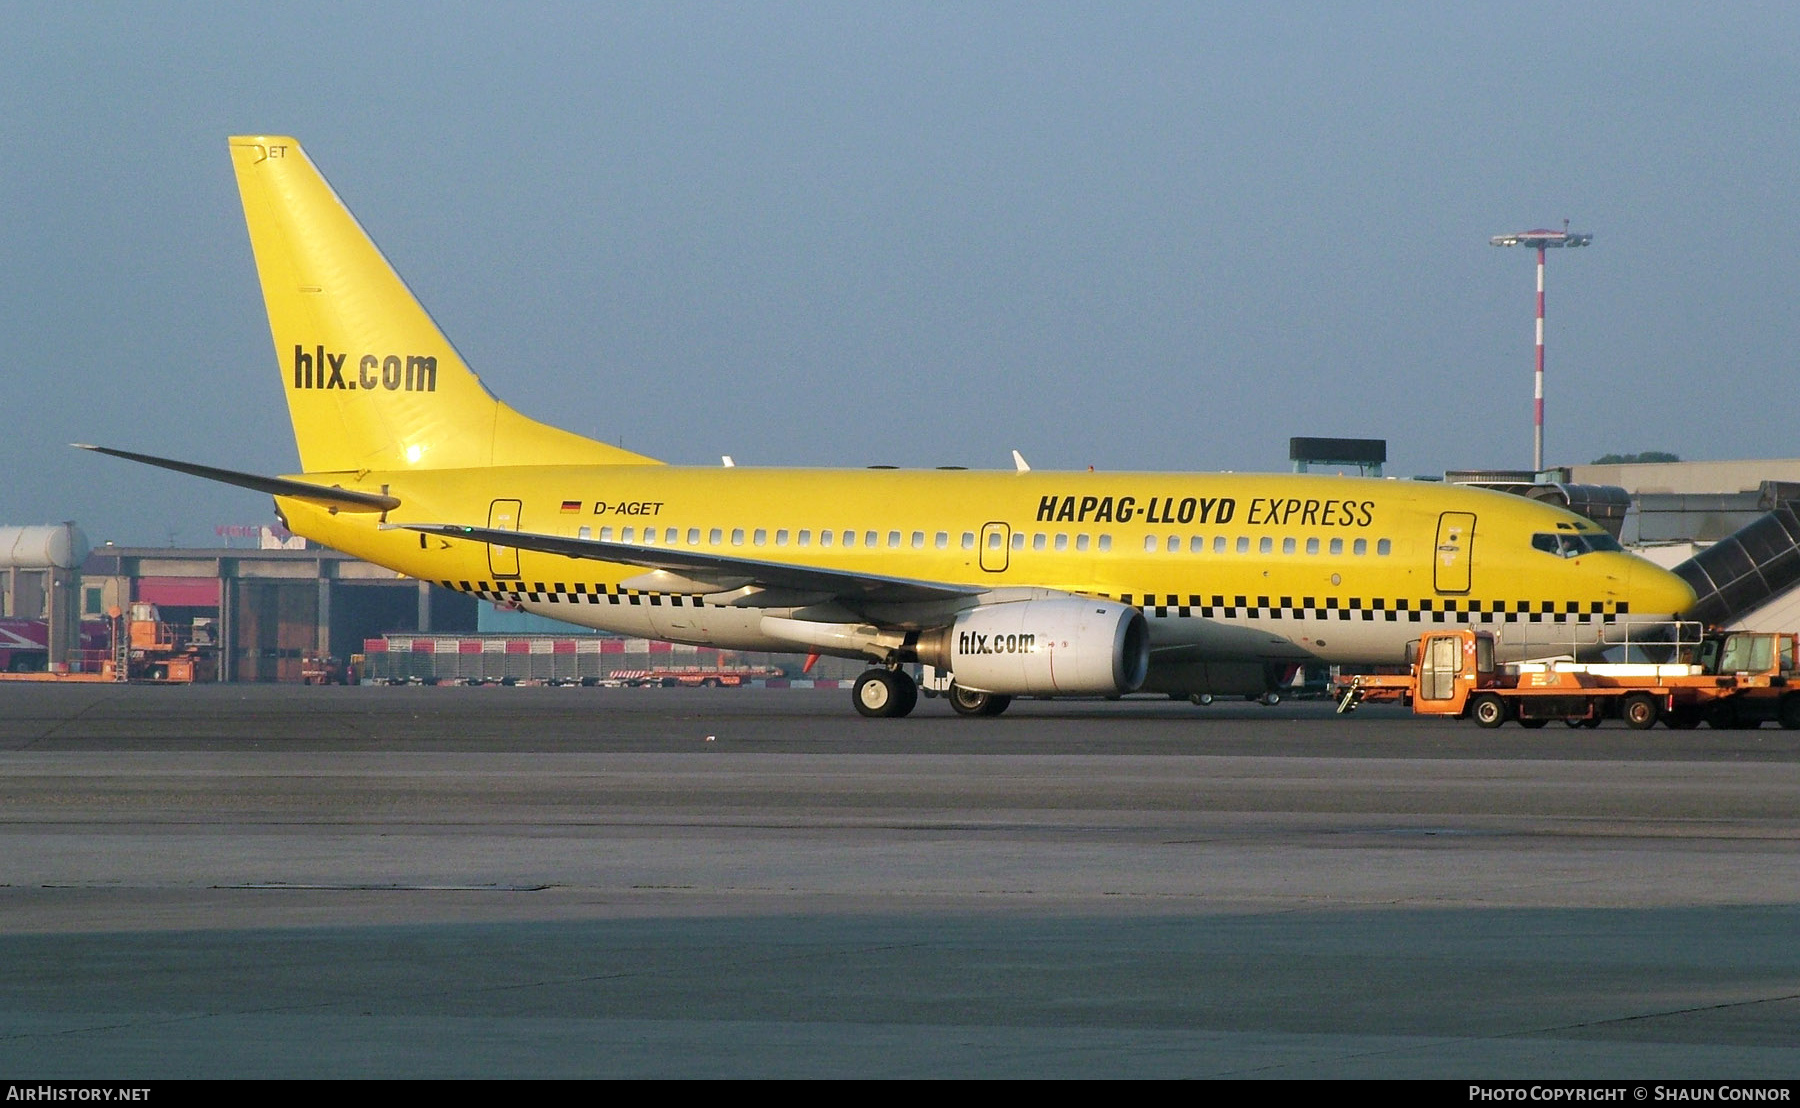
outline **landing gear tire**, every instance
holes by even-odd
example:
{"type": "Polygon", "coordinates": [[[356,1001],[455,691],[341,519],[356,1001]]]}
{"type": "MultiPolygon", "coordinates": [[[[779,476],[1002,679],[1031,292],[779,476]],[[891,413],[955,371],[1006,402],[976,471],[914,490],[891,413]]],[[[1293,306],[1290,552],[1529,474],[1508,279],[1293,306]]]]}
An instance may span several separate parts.
{"type": "Polygon", "coordinates": [[[1282,698],[1280,693],[1273,691],[1267,691],[1260,698],[1260,703],[1266,707],[1272,707],[1280,704],[1282,698]]]}
{"type": "Polygon", "coordinates": [[[1658,717],[1658,709],[1654,698],[1648,695],[1634,694],[1626,697],[1620,707],[1620,714],[1629,728],[1636,730],[1647,730],[1654,726],[1658,717]]]}
{"type": "Polygon", "coordinates": [[[853,689],[853,702],[860,715],[871,718],[897,718],[907,716],[917,704],[918,687],[910,676],[898,670],[872,669],[861,674],[853,689]]]}
{"type": "Polygon", "coordinates": [[[1004,712],[1011,702],[1012,696],[977,691],[964,688],[952,682],[946,697],[957,714],[968,716],[997,716],[1004,712]]]}
{"type": "Polygon", "coordinates": [[[1196,706],[1210,706],[1214,701],[1214,696],[1209,693],[1197,693],[1192,695],[1188,698],[1190,702],[1196,706]]]}
{"type": "Polygon", "coordinates": [[[1470,717],[1482,728],[1491,729],[1500,727],[1505,721],[1507,714],[1506,705],[1500,697],[1489,694],[1476,696],[1469,708],[1470,717]]]}

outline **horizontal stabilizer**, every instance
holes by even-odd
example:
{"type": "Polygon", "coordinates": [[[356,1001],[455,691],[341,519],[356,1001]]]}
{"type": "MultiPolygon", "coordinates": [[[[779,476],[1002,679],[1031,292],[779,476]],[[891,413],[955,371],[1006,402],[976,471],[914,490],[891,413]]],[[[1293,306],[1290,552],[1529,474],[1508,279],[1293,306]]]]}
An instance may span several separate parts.
{"type": "Polygon", "coordinates": [[[71,444],[75,447],[167,469],[276,496],[301,499],[346,511],[369,512],[384,512],[398,507],[402,502],[394,496],[313,484],[308,482],[245,473],[88,444],[71,444]]]}

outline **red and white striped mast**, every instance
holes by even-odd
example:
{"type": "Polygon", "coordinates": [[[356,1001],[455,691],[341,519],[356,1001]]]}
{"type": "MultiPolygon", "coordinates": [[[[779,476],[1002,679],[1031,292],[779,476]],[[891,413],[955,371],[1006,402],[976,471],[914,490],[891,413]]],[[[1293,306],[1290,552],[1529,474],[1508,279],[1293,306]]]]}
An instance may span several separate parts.
{"type": "Polygon", "coordinates": [[[1543,229],[1494,236],[1489,240],[1492,246],[1533,246],[1537,253],[1537,284],[1534,395],[1534,430],[1533,471],[1543,473],[1545,334],[1545,261],[1547,248],[1579,247],[1591,244],[1593,237],[1591,233],[1570,233],[1567,219],[1561,232],[1543,229]]]}

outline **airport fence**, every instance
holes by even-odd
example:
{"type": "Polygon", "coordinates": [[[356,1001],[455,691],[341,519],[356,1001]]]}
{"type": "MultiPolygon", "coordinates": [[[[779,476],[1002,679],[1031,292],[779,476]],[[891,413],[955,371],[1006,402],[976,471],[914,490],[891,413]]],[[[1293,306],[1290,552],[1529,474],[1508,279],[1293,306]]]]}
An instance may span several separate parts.
{"type": "MultiPolygon", "coordinates": [[[[800,665],[796,656],[725,650],[644,639],[597,636],[397,635],[365,640],[362,678],[377,681],[539,681],[598,682],[614,679],[614,675],[651,671],[695,674],[754,671],[759,680],[776,673],[798,678],[800,665]]],[[[810,677],[828,679],[854,677],[864,665],[841,659],[821,659],[810,677]]]]}

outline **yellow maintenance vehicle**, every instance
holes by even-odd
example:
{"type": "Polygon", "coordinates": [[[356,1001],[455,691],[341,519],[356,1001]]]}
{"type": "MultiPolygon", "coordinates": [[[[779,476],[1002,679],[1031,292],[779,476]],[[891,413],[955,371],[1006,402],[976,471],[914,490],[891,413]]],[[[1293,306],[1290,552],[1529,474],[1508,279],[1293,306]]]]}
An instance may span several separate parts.
{"type": "Polygon", "coordinates": [[[1666,662],[1585,662],[1561,658],[1496,665],[1492,633],[1463,629],[1427,634],[1411,647],[1407,673],[1348,675],[1335,683],[1339,712],[1347,712],[1366,702],[1397,702],[1410,705],[1415,714],[1466,717],[1489,729],[1513,719],[1529,729],[1560,719],[1570,726],[1597,726],[1607,718],[1621,718],[1631,729],[1650,729],[1659,719],[1672,728],[1689,729],[1704,721],[1717,728],[1753,728],[1772,720],[1789,729],[1800,729],[1800,642],[1794,633],[1740,632],[1709,634],[1689,643],[1675,642],[1658,647],[1673,659],[1666,662]]]}

